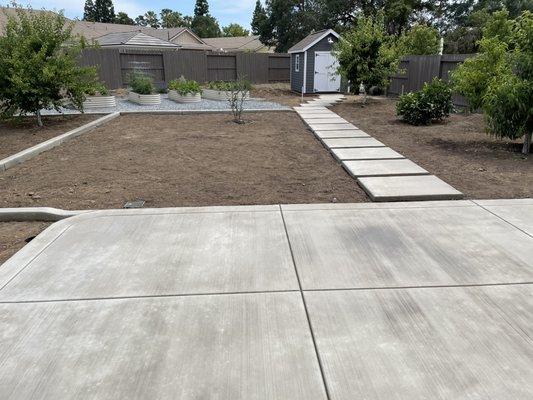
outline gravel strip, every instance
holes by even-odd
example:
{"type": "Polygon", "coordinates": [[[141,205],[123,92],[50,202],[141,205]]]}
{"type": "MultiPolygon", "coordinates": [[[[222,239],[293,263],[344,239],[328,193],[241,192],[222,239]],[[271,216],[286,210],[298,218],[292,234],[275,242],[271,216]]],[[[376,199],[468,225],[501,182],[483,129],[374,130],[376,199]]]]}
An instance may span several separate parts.
{"type": "MultiPolygon", "coordinates": [[[[153,106],[142,106],[124,99],[117,98],[117,106],[113,108],[101,108],[86,110],[85,114],[98,113],[103,113],[141,111],[168,111],[179,110],[188,111],[198,110],[211,111],[218,111],[231,110],[227,101],[218,101],[203,99],[197,103],[179,103],[169,100],[166,95],[162,95],[161,104],[153,106]]],[[[244,110],[287,110],[291,108],[277,103],[255,99],[245,101],[244,110]]],[[[79,114],[80,112],[76,110],[64,108],[59,113],[54,110],[43,110],[42,115],[71,114],[79,114]]]]}

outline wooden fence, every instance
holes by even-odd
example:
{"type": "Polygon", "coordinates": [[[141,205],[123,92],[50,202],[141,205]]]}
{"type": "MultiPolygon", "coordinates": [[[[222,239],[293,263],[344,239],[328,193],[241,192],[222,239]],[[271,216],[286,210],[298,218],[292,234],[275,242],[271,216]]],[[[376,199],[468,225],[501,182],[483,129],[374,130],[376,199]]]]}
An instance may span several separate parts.
{"type": "Polygon", "coordinates": [[[153,77],[155,82],[160,86],[183,75],[186,79],[192,79],[201,83],[205,82],[221,80],[225,81],[234,80],[238,77],[244,77],[254,83],[288,82],[290,78],[290,58],[288,54],[257,53],[219,53],[190,50],[164,51],[153,51],[126,49],[101,49],[84,49],[81,58],[81,64],[85,66],[97,66],[100,78],[110,90],[127,86],[129,74],[135,70],[140,70],[153,77]]]}
{"type": "MultiPolygon", "coordinates": [[[[408,56],[403,59],[400,64],[400,72],[393,76],[388,91],[389,95],[400,95],[404,93],[420,90],[423,86],[425,82],[429,82],[435,77],[448,81],[450,73],[461,63],[474,55],[466,54],[452,55],[418,56],[408,56]]],[[[466,99],[460,96],[454,96],[454,104],[463,107],[467,105],[466,99]]]]}

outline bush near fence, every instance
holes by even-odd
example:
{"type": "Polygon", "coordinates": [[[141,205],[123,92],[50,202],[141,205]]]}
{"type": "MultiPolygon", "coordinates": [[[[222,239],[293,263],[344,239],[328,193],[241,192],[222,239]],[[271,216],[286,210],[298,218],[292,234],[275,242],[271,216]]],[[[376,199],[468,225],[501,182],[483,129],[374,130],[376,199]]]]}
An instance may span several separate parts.
{"type": "Polygon", "coordinates": [[[110,90],[127,86],[129,74],[135,70],[140,70],[150,75],[158,86],[163,86],[170,81],[183,75],[188,79],[204,82],[223,80],[228,81],[243,77],[254,83],[290,82],[290,58],[288,54],[268,53],[220,53],[192,50],[163,51],[154,51],[131,49],[111,49],[100,48],[84,50],[81,57],[81,64],[85,66],[98,66],[100,78],[110,90]]]}
{"type": "MultiPolygon", "coordinates": [[[[449,55],[417,56],[406,56],[401,60],[399,68],[399,73],[393,76],[388,91],[388,95],[398,96],[404,93],[413,92],[423,89],[424,83],[430,82],[435,78],[439,78],[445,81],[449,81],[450,72],[454,70],[460,63],[464,62],[467,58],[475,56],[474,54],[453,54],[449,55]]],[[[453,99],[454,105],[461,107],[466,107],[467,103],[466,98],[454,94],[453,99]]]]}

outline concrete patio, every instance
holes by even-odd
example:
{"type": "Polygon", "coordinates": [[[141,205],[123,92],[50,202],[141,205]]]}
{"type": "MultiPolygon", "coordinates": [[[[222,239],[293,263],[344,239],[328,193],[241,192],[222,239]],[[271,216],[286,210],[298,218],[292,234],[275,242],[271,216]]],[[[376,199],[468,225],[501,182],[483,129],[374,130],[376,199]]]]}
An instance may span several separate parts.
{"type": "Polygon", "coordinates": [[[56,222],[0,267],[0,399],[240,399],[341,400],[364,399],[533,399],[533,199],[514,200],[252,206],[93,211],[56,222]]]}

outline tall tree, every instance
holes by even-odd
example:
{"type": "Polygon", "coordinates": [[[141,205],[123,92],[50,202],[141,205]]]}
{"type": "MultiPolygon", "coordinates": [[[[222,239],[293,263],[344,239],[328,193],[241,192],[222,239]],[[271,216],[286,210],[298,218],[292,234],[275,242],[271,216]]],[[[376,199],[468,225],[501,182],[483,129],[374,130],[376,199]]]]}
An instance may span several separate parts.
{"type": "Polygon", "coordinates": [[[91,0],[85,0],[83,20],[86,21],[95,22],[96,17],[95,6],[93,1],[91,0]]]}
{"type": "Polygon", "coordinates": [[[196,0],[194,11],[194,16],[196,17],[209,15],[209,8],[208,1],[206,0],[196,0]]]}
{"type": "Polygon", "coordinates": [[[194,17],[191,24],[191,28],[195,34],[202,38],[214,37],[218,37],[222,34],[218,23],[216,19],[209,15],[201,15],[194,17]]]}
{"type": "Polygon", "coordinates": [[[232,23],[222,28],[222,36],[227,37],[236,37],[249,36],[250,32],[240,25],[236,23],[232,23]]]}
{"type": "Polygon", "coordinates": [[[147,26],[147,22],[144,16],[145,15],[140,15],[135,18],[135,25],[143,27],[145,27],[147,26]]]}
{"type": "Polygon", "coordinates": [[[147,11],[144,16],[145,22],[146,20],[146,25],[153,28],[158,28],[160,27],[160,23],[156,13],[153,11],[147,11]]]}
{"type": "Polygon", "coordinates": [[[95,22],[112,23],[114,22],[115,18],[114,8],[112,0],[95,0],[94,6],[95,14],[95,22]]]}
{"type": "Polygon", "coordinates": [[[265,9],[262,4],[260,0],[257,0],[256,3],[251,23],[252,33],[255,35],[261,35],[266,23],[268,18],[265,9]]]}
{"type": "Polygon", "coordinates": [[[188,25],[184,18],[182,14],[176,11],[172,11],[171,9],[162,9],[160,13],[161,21],[161,28],[173,28],[178,27],[189,26],[188,25]]]}
{"type": "Polygon", "coordinates": [[[134,20],[127,15],[127,13],[123,12],[118,12],[115,19],[115,23],[119,24],[128,25],[135,25],[135,24],[134,20]]]}

